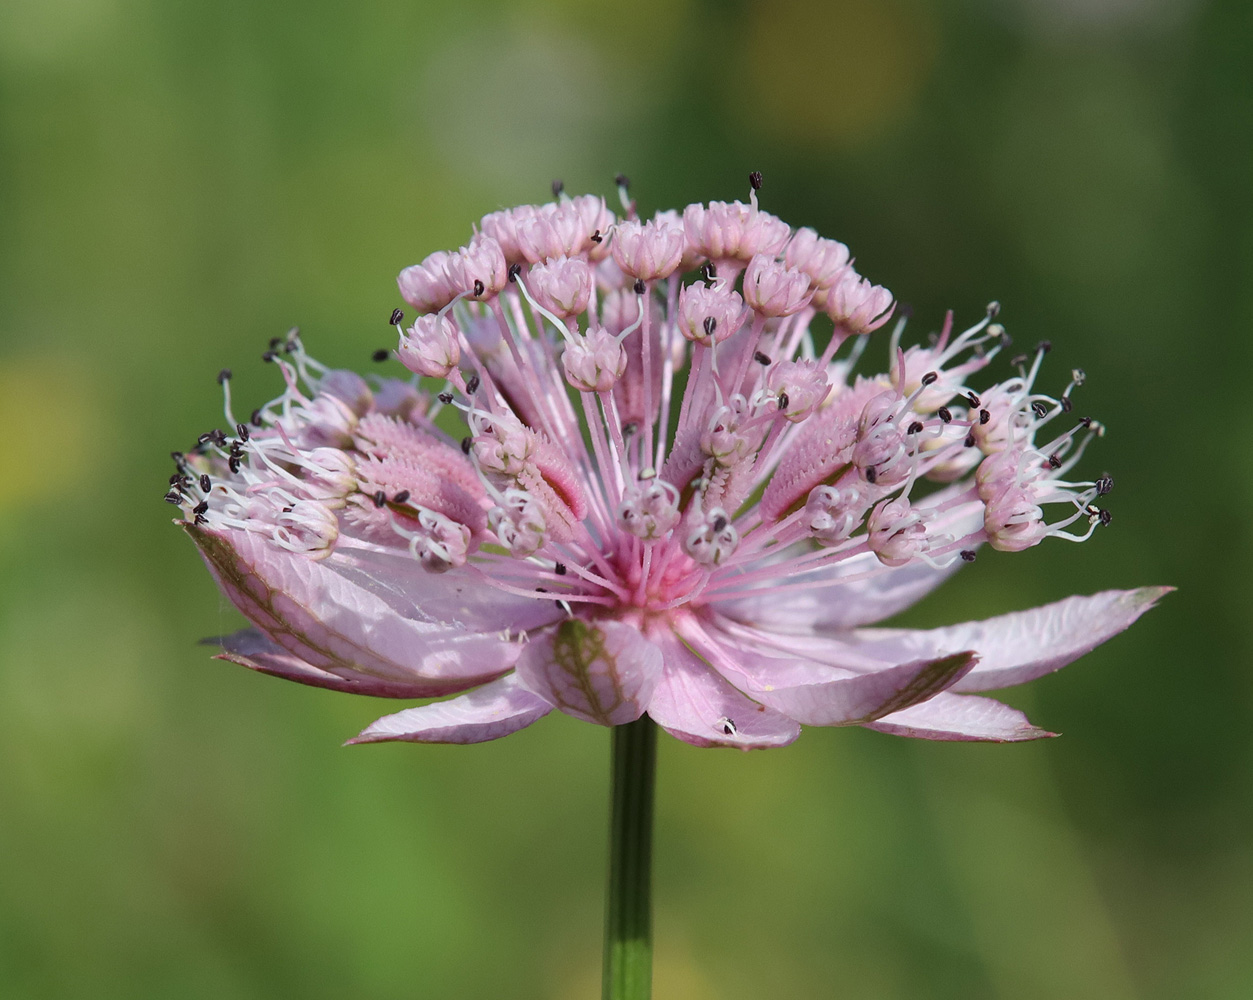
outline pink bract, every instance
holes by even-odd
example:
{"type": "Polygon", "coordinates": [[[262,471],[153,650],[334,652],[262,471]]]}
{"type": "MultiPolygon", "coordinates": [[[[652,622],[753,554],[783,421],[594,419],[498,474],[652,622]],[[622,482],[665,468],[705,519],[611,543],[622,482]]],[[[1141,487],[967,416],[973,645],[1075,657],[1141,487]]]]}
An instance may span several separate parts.
{"type": "Polygon", "coordinates": [[[983,547],[1016,552],[1053,536],[1082,541],[1111,519],[1103,503],[1113,481],[1073,472],[1102,425],[1070,414],[1082,371],[1055,395],[1040,387],[1047,344],[1013,359],[999,377],[990,376],[1009,342],[993,307],[964,331],[954,333],[951,315],[929,344],[902,349],[903,318],[886,337],[885,375],[852,375],[871,331],[889,322],[894,297],[853,270],[847,247],[762,212],[751,203],[693,205],[642,224],[629,202],[621,222],[594,196],[492,213],[461,251],[434,253],[399,276],[401,294],[420,316],[400,333],[398,356],[414,376],[367,380],[314,362],[294,332],[266,352],[284,377],[283,394],[237,421],[225,372],[227,431],[211,431],[177,461],[167,497],[224,592],[255,627],[219,640],[222,659],[310,685],[388,698],[453,697],[380,718],[353,741],[480,742],[513,733],[555,710],[608,727],[649,715],[669,733],[695,746],[778,747],[796,740],[802,725],[853,725],[933,740],[1021,741],[1050,735],[981,692],[1024,682],[1065,665],[1134,623],[1169,587],[1103,592],[999,617],[931,630],[872,628],[939,586],[983,547]]]}

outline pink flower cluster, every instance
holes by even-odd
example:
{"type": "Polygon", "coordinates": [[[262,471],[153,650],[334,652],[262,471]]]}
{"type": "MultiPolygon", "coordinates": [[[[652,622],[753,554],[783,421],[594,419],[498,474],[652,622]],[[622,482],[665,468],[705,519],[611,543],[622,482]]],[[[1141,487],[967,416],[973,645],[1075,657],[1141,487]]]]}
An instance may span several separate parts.
{"type": "Polygon", "coordinates": [[[755,185],[749,202],[699,204],[641,221],[623,189],[623,219],[592,195],[488,214],[462,250],[435,253],[399,275],[400,294],[419,315],[407,329],[397,309],[398,357],[413,377],[368,379],[313,362],[294,332],[265,354],[283,373],[285,392],[241,422],[231,410],[229,373],[223,372],[229,432],[211,431],[177,461],[168,496],[222,589],[256,627],[221,640],[224,659],[307,684],[377,696],[420,699],[469,692],[378,719],[356,741],[478,742],[515,732],[555,709],[609,727],[648,714],[673,736],[699,746],[774,747],[793,742],[803,725],[856,725],[929,739],[1011,741],[1045,736],[1018,711],[978,694],[1056,670],[1133,623],[1167,588],[1103,592],[993,619],[926,631],[866,628],[916,602],[987,546],[1014,553],[1052,537],[1081,541],[1110,519],[1102,501],[1113,480],[1071,475],[1101,425],[1072,411],[1080,370],[1053,396],[1037,388],[1048,344],[1012,359],[999,382],[986,377],[1009,343],[993,304],[975,325],[955,333],[951,315],[929,343],[902,348],[903,318],[887,336],[887,373],[853,374],[870,334],[893,316],[892,294],[859,274],[845,245],[789,225],[758,208],[755,185]]]}

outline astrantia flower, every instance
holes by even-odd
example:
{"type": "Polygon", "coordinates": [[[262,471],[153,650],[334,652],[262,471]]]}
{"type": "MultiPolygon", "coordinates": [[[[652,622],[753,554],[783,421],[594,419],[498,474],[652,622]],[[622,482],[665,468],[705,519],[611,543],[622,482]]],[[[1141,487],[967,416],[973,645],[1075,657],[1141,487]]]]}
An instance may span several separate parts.
{"type": "Polygon", "coordinates": [[[987,546],[1015,552],[1052,537],[1083,541],[1108,521],[1109,476],[1085,480],[1074,470],[1102,426],[1072,409],[1080,371],[1055,395],[1043,391],[1045,344],[1004,364],[1007,339],[995,309],[958,334],[950,317],[930,344],[902,349],[903,319],[885,339],[885,375],[851,374],[871,332],[890,321],[893,296],[857,273],[845,246],[760,211],[754,194],[749,203],[695,205],[642,222],[628,203],[623,222],[592,196],[492,213],[462,251],[435,253],[400,274],[400,292],[420,316],[401,332],[397,356],[415,377],[367,381],[314,363],[294,333],[267,352],[286,382],[281,396],[239,421],[227,393],[228,431],[212,431],[177,461],[169,495],[221,588],[256,627],[222,640],[223,657],[260,671],[327,688],[402,699],[461,695],[380,718],[356,739],[470,743],[510,734],[556,709],[589,722],[620,726],[646,713],[675,737],[699,746],[772,747],[792,743],[803,725],[854,725],[930,739],[1009,741],[1047,736],[1017,711],[977,693],[1023,682],[1063,666],[1133,623],[1163,592],[1163,587],[1073,597],[1035,610],[928,631],[865,628],[916,602],[987,546]]]}

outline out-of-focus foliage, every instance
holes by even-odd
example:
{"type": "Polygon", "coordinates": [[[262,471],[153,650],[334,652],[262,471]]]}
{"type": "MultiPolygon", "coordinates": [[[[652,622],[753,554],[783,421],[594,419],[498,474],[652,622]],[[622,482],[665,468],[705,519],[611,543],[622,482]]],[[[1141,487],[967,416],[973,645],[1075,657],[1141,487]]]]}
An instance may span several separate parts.
{"type": "Polygon", "coordinates": [[[1010,698],[1064,739],[1019,747],[922,745],[861,731],[809,731],[793,749],[747,756],[662,744],[657,870],[658,996],[695,1000],[838,995],[866,998],[1235,998],[1253,995],[1253,858],[1249,408],[1244,402],[1253,324],[1253,6],[1180,0],[840,0],[831,4],[674,2],[181,4],[142,0],[18,0],[0,7],[0,995],[23,997],[588,997],[597,989],[608,743],[604,733],[557,716],[512,739],[475,748],[338,746],[389,706],[279,683],[209,659],[194,640],[238,625],[161,502],[170,451],[218,421],[217,369],[230,364],[243,400],[268,399],[276,373],[257,360],[266,340],[297,322],[321,359],[359,367],[390,341],[395,272],[434,249],[459,245],[482,212],[546,195],[550,179],[610,194],[615,171],[629,173],[644,210],[745,194],[748,170],[764,171],[766,208],[850,243],[863,270],[913,304],[916,335],[937,327],[947,306],[969,320],[995,297],[1020,344],[1052,339],[1054,390],[1078,364],[1090,374],[1080,404],[1112,428],[1092,462],[1115,475],[1114,526],[1080,548],[1052,542],[1019,557],[989,553],[910,617],[927,624],[995,613],[1106,587],[1174,582],[1181,592],[1106,649],[1010,698]]]}

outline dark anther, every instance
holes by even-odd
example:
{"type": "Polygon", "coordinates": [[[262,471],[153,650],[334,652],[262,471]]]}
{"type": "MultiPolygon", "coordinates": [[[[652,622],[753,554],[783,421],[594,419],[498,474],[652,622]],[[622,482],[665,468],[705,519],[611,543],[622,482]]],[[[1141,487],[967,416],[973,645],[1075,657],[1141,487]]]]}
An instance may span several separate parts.
{"type": "Polygon", "coordinates": [[[702,266],[700,270],[701,279],[709,286],[717,276],[716,268],[712,261],[706,261],[702,266]]]}
{"type": "Polygon", "coordinates": [[[942,406],[937,410],[937,414],[942,421],[946,424],[951,422],[953,418],[950,410],[946,407],[942,406]]]}
{"type": "Polygon", "coordinates": [[[972,391],[967,391],[967,398],[972,407],[979,407],[981,403],[980,397],[972,391]]]}
{"type": "Polygon", "coordinates": [[[1085,428],[1091,428],[1094,419],[1088,416],[1083,417],[1079,418],[1079,424],[1085,428]]]}
{"type": "Polygon", "coordinates": [[[999,301],[993,301],[987,304],[987,315],[989,319],[994,318],[1000,313],[1001,307],[999,301]]]}
{"type": "Polygon", "coordinates": [[[177,466],[181,467],[185,460],[185,456],[182,452],[172,451],[170,455],[171,460],[174,461],[177,466]]]}
{"type": "Polygon", "coordinates": [[[617,187],[625,189],[629,189],[630,183],[629,179],[624,173],[619,173],[615,175],[614,181],[617,187]]]}
{"type": "Polygon", "coordinates": [[[1035,349],[1037,353],[1046,354],[1051,350],[1052,346],[1051,341],[1043,340],[1037,344],[1035,349]]]}
{"type": "Polygon", "coordinates": [[[385,348],[381,348],[374,351],[371,356],[374,362],[383,362],[388,360],[390,356],[390,349],[385,348]]]}
{"type": "Polygon", "coordinates": [[[396,307],[392,312],[390,316],[389,324],[393,326],[398,326],[403,322],[404,314],[402,310],[396,307]]]}
{"type": "Polygon", "coordinates": [[[198,436],[197,441],[197,445],[204,445],[213,439],[213,432],[205,432],[198,436]]]}
{"type": "Polygon", "coordinates": [[[990,412],[986,409],[980,409],[978,417],[980,425],[986,425],[990,420],[990,412]]]}
{"type": "Polygon", "coordinates": [[[277,351],[283,343],[283,338],[279,337],[271,337],[268,343],[269,351],[277,351]]]}
{"type": "Polygon", "coordinates": [[[760,171],[754,171],[749,173],[749,183],[753,191],[757,191],[761,189],[762,183],[762,175],[760,171]]]}
{"type": "Polygon", "coordinates": [[[241,468],[241,460],[237,455],[232,455],[228,461],[228,465],[229,469],[232,474],[238,474],[241,468]]]}
{"type": "Polygon", "coordinates": [[[277,355],[273,350],[264,351],[261,356],[262,363],[271,363],[276,359],[277,355]]]}
{"type": "Polygon", "coordinates": [[[224,368],[217,374],[217,381],[219,385],[222,385],[232,377],[232,371],[228,368],[224,368]]]}
{"type": "Polygon", "coordinates": [[[564,190],[564,182],[559,179],[554,179],[551,186],[553,197],[556,198],[560,197],[564,190]]]}
{"type": "Polygon", "coordinates": [[[1112,476],[1107,473],[1096,479],[1095,485],[1098,495],[1105,495],[1112,491],[1114,483],[1112,476]]]}
{"type": "Polygon", "coordinates": [[[1025,364],[1028,359],[1028,355],[1024,354],[1019,354],[1010,359],[1010,365],[1017,367],[1025,364]]]}
{"type": "Polygon", "coordinates": [[[237,423],[236,428],[238,436],[242,442],[247,442],[250,437],[250,432],[246,424],[241,423],[237,423]]]}
{"type": "Polygon", "coordinates": [[[868,466],[865,470],[865,477],[868,483],[874,484],[877,479],[877,473],[874,466],[868,466]]]}
{"type": "Polygon", "coordinates": [[[594,243],[598,244],[603,242],[603,237],[600,230],[596,229],[590,237],[590,240],[594,243]]]}
{"type": "Polygon", "coordinates": [[[707,316],[703,323],[703,328],[707,336],[711,336],[714,334],[717,324],[716,316],[707,316]]]}
{"type": "Polygon", "coordinates": [[[1038,418],[1043,418],[1047,413],[1047,406],[1041,401],[1032,401],[1031,408],[1034,415],[1038,418]]]}
{"type": "Polygon", "coordinates": [[[961,559],[966,562],[973,562],[976,558],[976,553],[972,550],[961,550],[960,555],[961,559]]]}
{"type": "Polygon", "coordinates": [[[512,263],[508,269],[508,280],[511,282],[516,282],[521,270],[521,265],[518,263],[512,263]]]}
{"type": "Polygon", "coordinates": [[[549,591],[545,588],[541,586],[535,587],[535,591],[539,593],[548,593],[549,591]]]}
{"type": "Polygon", "coordinates": [[[476,374],[472,374],[466,383],[466,391],[467,395],[472,395],[478,391],[481,383],[480,377],[476,374]]]}
{"type": "Polygon", "coordinates": [[[924,424],[915,420],[909,426],[907,430],[907,434],[916,434],[922,432],[924,429],[924,424]]]}
{"type": "Polygon", "coordinates": [[[727,518],[720,515],[713,520],[712,527],[714,533],[721,533],[727,526],[727,518]]]}
{"type": "Polygon", "coordinates": [[[760,351],[756,351],[754,354],[754,360],[761,365],[766,366],[770,365],[772,363],[772,359],[767,355],[760,351]]]}
{"type": "Polygon", "coordinates": [[[781,392],[778,397],[778,410],[786,410],[790,402],[790,398],[787,392],[781,392]]]}
{"type": "Polygon", "coordinates": [[[925,386],[930,385],[938,381],[939,376],[937,372],[931,371],[923,375],[921,379],[921,384],[925,386]]]}
{"type": "Polygon", "coordinates": [[[1062,411],[1068,413],[1072,411],[1073,403],[1069,396],[1062,395],[1059,400],[1062,411]]]}
{"type": "Polygon", "coordinates": [[[451,404],[453,400],[453,396],[451,392],[441,392],[437,397],[440,402],[446,405],[451,404]]]}
{"type": "Polygon", "coordinates": [[[553,602],[557,608],[569,614],[571,610],[569,603],[562,599],[558,599],[553,602]]]}
{"type": "Polygon", "coordinates": [[[629,422],[623,425],[623,434],[625,438],[631,438],[638,432],[638,424],[635,422],[629,422]]]}
{"type": "Polygon", "coordinates": [[[207,518],[203,514],[199,514],[194,517],[194,522],[197,526],[202,525],[207,523],[207,518]]]}
{"type": "Polygon", "coordinates": [[[251,413],[249,422],[254,426],[259,427],[262,425],[262,416],[260,408],[257,408],[251,413]]]}
{"type": "Polygon", "coordinates": [[[401,490],[393,496],[392,502],[398,504],[403,504],[407,502],[412,494],[407,490],[401,490]]]}
{"type": "Polygon", "coordinates": [[[199,485],[202,492],[206,493],[210,492],[211,486],[211,482],[210,477],[206,474],[201,474],[199,478],[199,485]]]}
{"type": "Polygon", "coordinates": [[[567,571],[567,567],[562,562],[556,562],[554,568],[555,575],[566,575],[567,571]]]}
{"type": "Polygon", "coordinates": [[[232,443],[230,449],[230,455],[234,457],[238,457],[242,456],[243,450],[243,443],[237,440],[232,443]]]}
{"type": "Polygon", "coordinates": [[[482,280],[475,278],[473,285],[473,293],[474,297],[482,297],[485,291],[485,286],[482,280]]]}
{"type": "Polygon", "coordinates": [[[1062,463],[1061,458],[1055,453],[1053,453],[1048,456],[1047,463],[1051,469],[1057,469],[1061,467],[1062,463]]]}
{"type": "Polygon", "coordinates": [[[216,429],[211,433],[211,437],[215,444],[219,446],[224,446],[227,440],[225,433],[220,429],[216,429]]]}
{"type": "Polygon", "coordinates": [[[385,493],[381,490],[379,490],[372,495],[372,500],[376,508],[381,508],[385,505],[386,501],[385,493]]]}
{"type": "Polygon", "coordinates": [[[471,436],[466,436],[461,440],[460,445],[463,454],[468,455],[472,448],[473,440],[471,436]]]}
{"type": "Polygon", "coordinates": [[[633,289],[636,295],[642,295],[646,293],[647,289],[645,282],[641,279],[637,279],[634,284],[633,289]]]}
{"type": "Polygon", "coordinates": [[[1012,336],[1007,332],[1002,332],[999,339],[999,342],[1002,349],[1007,349],[1012,346],[1013,340],[1012,336]]]}
{"type": "Polygon", "coordinates": [[[965,447],[974,447],[976,443],[975,436],[973,432],[969,432],[967,436],[964,443],[965,447]]]}
{"type": "Polygon", "coordinates": [[[721,724],[721,729],[724,735],[734,735],[737,730],[733,721],[725,717],[720,720],[721,724]]]}
{"type": "Polygon", "coordinates": [[[177,505],[181,504],[183,499],[182,494],[175,490],[165,493],[164,499],[166,502],[177,505]]]}
{"type": "Polygon", "coordinates": [[[1108,526],[1112,520],[1112,513],[1106,509],[1101,509],[1098,515],[1099,523],[1103,526],[1108,526]]]}
{"type": "Polygon", "coordinates": [[[170,486],[177,486],[181,485],[183,478],[182,474],[176,473],[171,475],[168,481],[170,486]]]}

